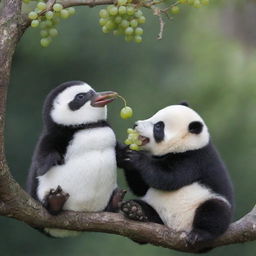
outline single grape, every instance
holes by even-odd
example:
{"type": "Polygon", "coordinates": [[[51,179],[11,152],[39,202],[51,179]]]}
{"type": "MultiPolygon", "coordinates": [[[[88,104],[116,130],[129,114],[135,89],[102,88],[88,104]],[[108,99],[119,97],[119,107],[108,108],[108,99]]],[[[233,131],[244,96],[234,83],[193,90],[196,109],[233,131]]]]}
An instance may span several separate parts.
{"type": "Polygon", "coordinates": [[[60,13],[61,17],[61,18],[66,19],[69,17],[69,12],[65,9],[63,9],[63,11],[62,9],[60,13]]]}
{"type": "Polygon", "coordinates": [[[128,147],[132,150],[138,151],[139,150],[139,146],[136,144],[132,144],[128,147]]]}
{"type": "Polygon", "coordinates": [[[137,10],[134,15],[136,15],[134,16],[138,18],[141,17],[143,14],[141,10],[137,10]]]}
{"type": "Polygon", "coordinates": [[[141,43],[142,41],[142,37],[140,35],[136,35],[134,38],[134,41],[137,43],[141,43]]]}
{"type": "Polygon", "coordinates": [[[115,27],[115,25],[113,21],[109,20],[108,20],[105,26],[106,26],[108,30],[113,30],[115,27]]]}
{"type": "Polygon", "coordinates": [[[123,108],[122,107],[120,114],[121,118],[123,119],[127,119],[132,117],[133,113],[133,111],[131,107],[127,106],[123,108]]]}
{"type": "Polygon", "coordinates": [[[102,28],[102,32],[105,33],[109,33],[109,32],[108,28],[104,25],[102,28]]]}
{"type": "Polygon", "coordinates": [[[51,20],[53,18],[54,14],[52,11],[47,11],[45,15],[46,19],[51,20]]]}
{"type": "Polygon", "coordinates": [[[138,24],[137,20],[134,19],[130,21],[130,23],[131,27],[135,28],[136,26],[137,28],[138,24]]]}
{"type": "Polygon", "coordinates": [[[42,37],[48,37],[48,31],[44,29],[40,31],[41,38],[42,37]]]}
{"type": "Polygon", "coordinates": [[[124,6],[120,6],[118,10],[118,12],[121,16],[122,15],[126,14],[127,8],[124,6]]]}
{"type": "Polygon", "coordinates": [[[99,13],[100,18],[107,18],[109,16],[107,10],[105,9],[101,9],[99,13]]]}
{"type": "Polygon", "coordinates": [[[44,47],[48,47],[51,42],[52,41],[48,38],[42,38],[40,41],[41,46],[44,47]]]}
{"type": "Polygon", "coordinates": [[[107,23],[108,19],[102,18],[100,18],[99,23],[102,27],[103,26],[107,23]]]}
{"type": "Polygon", "coordinates": [[[51,28],[49,31],[49,35],[52,37],[56,37],[58,34],[58,30],[55,28],[51,28]]]}
{"type": "Polygon", "coordinates": [[[68,11],[70,16],[74,15],[76,11],[75,9],[76,8],[71,7],[67,8],[68,11]]]}
{"type": "Polygon", "coordinates": [[[43,2],[39,2],[37,5],[37,8],[42,11],[45,10],[47,5],[45,5],[47,4],[43,2]]]}
{"type": "Polygon", "coordinates": [[[38,18],[38,14],[34,11],[31,11],[28,15],[29,19],[34,20],[38,18]]]}
{"type": "Polygon", "coordinates": [[[138,18],[139,25],[140,24],[144,24],[146,20],[145,16],[142,16],[138,18]]]}
{"type": "Polygon", "coordinates": [[[134,31],[132,27],[127,27],[125,31],[125,34],[128,35],[132,35],[134,31]]]}
{"type": "Polygon", "coordinates": [[[114,16],[118,14],[118,8],[114,6],[111,8],[110,7],[109,14],[113,16],[114,16]]]}
{"type": "Polygon", "coordinates": [[[32,20],[31,24],[32,25],[30,26],[34,28],[39,26],[39,20],[32,20]]]}
{"type": "Polygon", "coordinates": [[[178,14],[180,12],[180,8],[177,6],[173,6],[171,9],[171,13],[174,14],[178,14]]]}
{"type": "Polygon", "coordinates": [[[61,4],[57,3],[53,5],[53,10],[56,12],[60,12],[63,8],[63,6],[61,4]]]}
{"type": "Polygon", "coordinates": [[[135,34],[138,35],[142,35],[144,31],[143,30],[141,27],[137,27],[135,30],[135,34]]]}
{"type": "Polygon", "coordinates": [[[127,9],[127,14],[129,15],[133,15],[135,11],[134,7],[132,6],[128,6],[127,9]]]}
{"type": "Polygon", "coordinates": [[[132,143],[132,141],[128,139],[127,139],[123,142],[127,145],[133,144],[132,143]]]}
{"type": "Polygon", "coordinates": [[[131,128],[128,128],[127,131],[128,134],[132,134],[135,133],[135,130],[131,128]]]}
{"type": "Polygon", "coordinates": [[[123,19],[120,25],[122,28],[127,28],[129,25],[129,21],[128,21],[124,19],[124,21],[123,19]]]}
{"type": "Polygon", "coordinates": [[[115,21],[116,24],[120,24],[122,21],[122,17],[120,16],[116,16],[114,21],[115,21]]]}

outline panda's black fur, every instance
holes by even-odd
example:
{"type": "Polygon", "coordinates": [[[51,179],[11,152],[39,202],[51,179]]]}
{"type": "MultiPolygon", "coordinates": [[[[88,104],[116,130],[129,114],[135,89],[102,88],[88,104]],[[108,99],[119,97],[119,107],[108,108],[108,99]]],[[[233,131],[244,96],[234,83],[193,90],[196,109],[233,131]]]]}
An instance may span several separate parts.
{"type": "MultiPolygon", "coordinates": [[[[135,195],[142,197],[152,188],[163,191],[176,191],[186,186],[196,182],[210,190],[213,193],[223,197],[224,201],[214,198],[208,200],[202,203],[196,210],[191,231],[188,237],[189,242],[193,243],[207,241],[214,239],[223,233],[228,227],[231,221],[234,207],[232,183],[226,168],[210,139],[208,144],[201,148],[180,153],[170,153],[160,156],[155,156],[146,151],[131,151],[126,147],[119,144],[117,148],[117,158],[118,166],[124,169],[126,179],[130,188],[135,195]]],[[[156,210],[143,200],[138,199],[128,201],[124,203],[122,209],[125,215],[130,218],[136,220],[149,221],[164,224],[156,210]],[[131,207],[138,208],[138,212],[143,212],[143,214],[138,216],[134,213],[130,211],[131,207]]],[[[156,124],[157,128],[154,127],[154,138],[157,143],[164,139],[164,122],[156,124]]],[[[200,134],[203,124],[197,121],[190,124],[188,128],[191,133],[200,134]]]]}

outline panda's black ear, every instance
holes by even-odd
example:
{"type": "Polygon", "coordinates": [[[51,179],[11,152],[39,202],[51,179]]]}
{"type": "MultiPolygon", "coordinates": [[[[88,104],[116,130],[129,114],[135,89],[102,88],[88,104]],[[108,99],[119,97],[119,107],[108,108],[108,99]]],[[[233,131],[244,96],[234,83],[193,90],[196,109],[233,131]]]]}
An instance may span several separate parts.
{"type": "Polygon", "coordinates": [[[179,105],[181,105],[189,107],[189,106],[188,102],[184,101],[180,102],[179,105]]]}
{"type": "Polygon", "coordinates": [[[190,123],[188,128],[190,133],[196,134],[200,134],[202,132],[203,128],[203,123],[199,121],[194,121],[190,123]]]}

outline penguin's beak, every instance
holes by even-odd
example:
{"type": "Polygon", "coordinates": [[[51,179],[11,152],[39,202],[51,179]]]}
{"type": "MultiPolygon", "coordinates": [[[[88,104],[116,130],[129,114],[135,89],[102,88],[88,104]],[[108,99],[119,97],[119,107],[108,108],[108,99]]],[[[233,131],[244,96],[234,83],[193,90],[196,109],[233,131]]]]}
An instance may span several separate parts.
{"type": "Polygon", "coordinates": [[[107,92],[97,92],[93,98],[91,100],[91,105],[94,107],[103,107],[108,104],[110,103],[117,97],[118,93],[110,91],[105,91],[107,92]]]}

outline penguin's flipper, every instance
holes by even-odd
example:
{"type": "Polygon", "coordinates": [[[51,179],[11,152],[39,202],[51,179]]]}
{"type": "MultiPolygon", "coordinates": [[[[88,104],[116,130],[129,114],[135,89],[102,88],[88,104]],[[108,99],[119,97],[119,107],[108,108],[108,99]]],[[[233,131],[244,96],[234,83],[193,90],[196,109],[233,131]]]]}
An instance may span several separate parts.
{"type": "Polygon", "coordinates": [[[119,212],[121,204],[123,203],[123,199],[127,191],[122,189],[116,188],[113,192],[108,204],[105,210],[105,211],[110,212],[119,212]]]}
{"type": "Polygon", "coordinates": [[[62,210],[65,203],[69,197],[69,194],[64,192],[60,186],[58,186],[57,189],[51,189],[44,199],[43,205],[51,214],[56,215],[62,210]]]}

